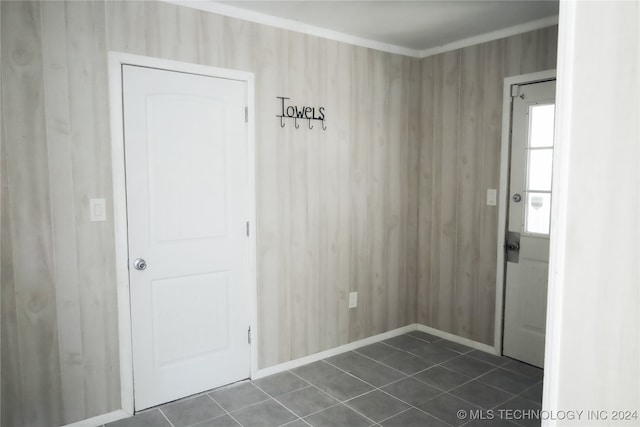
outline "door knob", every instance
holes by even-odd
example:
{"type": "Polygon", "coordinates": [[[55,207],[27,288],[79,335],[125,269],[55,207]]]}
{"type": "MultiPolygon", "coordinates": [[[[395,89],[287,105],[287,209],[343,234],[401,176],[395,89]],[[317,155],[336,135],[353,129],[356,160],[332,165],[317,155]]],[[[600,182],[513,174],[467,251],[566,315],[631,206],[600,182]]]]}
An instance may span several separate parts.
{"type": "Polygon", "coordinates": [[[145,270],[147,266],[147,264],[145,260],[141,258],[138,258],[134,260],[133,265],[135,269],[140,270],[145,270]]]}

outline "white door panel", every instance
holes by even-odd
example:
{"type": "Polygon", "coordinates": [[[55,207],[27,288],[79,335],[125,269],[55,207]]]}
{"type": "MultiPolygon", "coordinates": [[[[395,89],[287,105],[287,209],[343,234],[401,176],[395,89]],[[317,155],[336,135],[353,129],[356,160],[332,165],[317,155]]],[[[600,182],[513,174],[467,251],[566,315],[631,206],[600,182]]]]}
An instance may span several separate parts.
{"type": "Polygon", "coordinates": [[[245,123],[246,88],[244,82],[134,66],[123,66],[123,85],[128,231],[129,243],[135,410],[140,410],[249,377],[250,364],[247,331],[249,324],[248,284],[248,241],[244,228],[248,217],[247,142],[245,123]],[[144,258],[148,266],[143,270],[133,269],[133,260],[144,258]]]}
{"type": "Polygon", "coordinates": [[[507,258],[505,292],[505,308],[503,354],[542,368],[544,360],[545,329],[549,252],[549,235],[552,170],[555,80],[519,86],[517,95],[513,99],[508,228],[510,244],[518,243],[519,247],[511,246],[507,258]]]}

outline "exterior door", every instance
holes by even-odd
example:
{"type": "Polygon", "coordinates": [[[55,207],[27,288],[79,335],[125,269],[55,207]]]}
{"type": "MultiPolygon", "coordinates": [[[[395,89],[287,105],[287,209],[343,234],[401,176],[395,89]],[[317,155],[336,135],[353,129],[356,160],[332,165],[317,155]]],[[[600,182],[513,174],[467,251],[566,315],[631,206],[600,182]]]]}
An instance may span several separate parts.
{"type": "Polygon", "coordinates": [[[512,127],[508,218],[504,332],[503,355],[543,368],[544,357],[546,308],[548,277],[553,141],[555,106],[555,80],[517,86],[517,93],[513,92],[512,127]]]}
{"type": "Polygon", "coordinates": [[[249,244],[245,229],[248,216],[248,155],[245,110],[247,91],[245,82],[142,67],[124,65],[123,70],[123,96],[129,259],[135,410],[140,410],[246,378],[250,375],[248,272],[249,244]]]}

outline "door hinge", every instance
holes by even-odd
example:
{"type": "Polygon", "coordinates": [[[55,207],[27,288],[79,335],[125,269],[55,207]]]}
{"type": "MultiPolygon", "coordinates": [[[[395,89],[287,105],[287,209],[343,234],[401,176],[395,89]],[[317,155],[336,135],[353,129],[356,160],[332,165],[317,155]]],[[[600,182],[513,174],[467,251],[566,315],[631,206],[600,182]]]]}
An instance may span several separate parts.
{"type": "Polygon", "coordinates": [[[515,84],[511,86],[511,97],[517,97],[519,92],[519,86],[515,84]]]}
{"type": "Polygon", "coordinates": [[[248,108],[246,105],[245,110],[245,122],[248,123],[248,108]]]}
{"type": "Polygon", "coordinates": [[[250,224],[247,220],[246,225],[246,234],[248,238],[250,235],[250,224]]]}
{"type": "Polygon", "coordinates": [[[251,327],[249,327],[248,330],[247,338],[248,340],[248,344],[251,344],[251,327]]]}

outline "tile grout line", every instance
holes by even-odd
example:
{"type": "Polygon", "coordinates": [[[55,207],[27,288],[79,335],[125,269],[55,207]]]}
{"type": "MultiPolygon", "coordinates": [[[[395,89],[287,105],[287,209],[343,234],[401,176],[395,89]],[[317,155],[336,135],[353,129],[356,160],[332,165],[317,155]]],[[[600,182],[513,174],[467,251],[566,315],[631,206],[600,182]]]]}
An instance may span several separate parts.
{"type": "MultiPolygon", "coordinates": [[[[366,392],[348,399],[348,400],[341,400],[335,396],[332,395],[323,390],[316,385],[299,376],[299,375],[293,372],[289,371],[289,372],[298,377],[308,382],[311,386],[315,388],[322,393],[325,394],[335,400],[337,403],[327,407],[306,415],[303,419],[319,413],[337,406],[343,405],[357,413],[359,415],[363,416],[365,419],[371,421],[374,425],[376,422],[371,419],[363,414],[360,413],[344,403],[352,399],[362,396],[374,390],[370,390],[366,392]]],[[[362,380],[341,369],[342,368],[334,367],[353,377],[361,381],[362,380]]],[[[329,363],[325,362],[326,363],[331,366],[334,366],[329,363]]],[[[362,381],[371,386],[370,384],[362,381]]],[[[320,360],[324,361],[324,359],[320,360]]]]}
{"type": "Polygon", "coordinates": [[[524,396],[522,396],[522,394],[532,389],[542,383],[543,383],[543,381],[539,381],[532,385],[531,387],[527,388],[517,395],[519,397],[521,397],[526,400],[530,402],[534,403],[540,406],[541,406],[541,402],[539,402],[536,400],[534,400],[524,396]]]}
{"type": "MultiPolygon", "coordinates": [[[[410,374],[402,371],[381,361],[360,352],[364,347],[351,350],[351,352],[402,375],[400,379],[376,386],[352,373],[328,361],[334,356],[316,361],[334,368],[340,372],[335,376],[344,374],[370,387],[367,391],[346,399],[341,399],[330,394],[313,383],[290,370],[286,371],[300,380],[307,385],[276,395],[272,395],[257,385],[249,378],[247,382],[266,395],[268,398],[235,410],[240,411],[265,402],[269,400],[273,400],[290,413],[296,417],[282,426],[300,421],[308,425],[307,418],[337,406],[342,405],[362,417],[373,426],[379,426],[384,422],[388,420],[413,409],[432,417],[450,426],[450,424],[428,412],[397,397],[382,389],[408,379],[412,379],[439,392],[423,402],[418,403],[421,405],[444,395],[457,399],[485,411],[482,406],[477,405],[461,397],[451,393],[461,387],[474,381],[478,381],[482,385],[507,394],[508,398],[489,408],[492,410],[506,403],[519,397],[529,403],[541,406],[538,401],[522,396],[526,392],[533,389],[543,383],[544,379],[539,379],[537,375],[523,373],[516,370],[519,366],[515,364],[511,368],[505,367],[509,362],[500,365],[472,356],[474,348],[462,354],[457,350],[441,345],[439,347],[455,354],[441,362],[435,363],[412,351],[398,347],[380,340],[376,343],[401,353],[408,354],[432,365],[410,374]],[[348,403],[375,391],[379,392],[408,406],[409,407],[379,421],[375,421],[357,410],[348,403]],[[312,387],[337,402],[327,407],[300,417],[277,398],[304,389],[312,387]],[[416,377],[418,375],[435,367],[439,367],[470,379],[448,390],[444,390],[416,377]],[[535,382],[516,394],[479,380],[498,369],[502,370],[509,374],[535,382]],[[443,365],[450,361],[460,357],[465,356],[492,368],[487,371],[472,377],[443,365]]],[[[214,389],[183,399],[187,400],[205,395],[223,410],[224,414],[199,422],[206,422],[227,415],[241,426],[243,425],[225,408],[216,401],[210,394],[217,389],[214,389]]],[[[434,341],[428,341],[419,337],[407,334],[413,340],[424,343],[436,345],[440,341],[448,341],[441,338],[434,341]]],[[[157,408],[171,427],[175,426],[161,408],[157,408]]],[[[469,424],[469,420],[461,426],[469,424]]],[[[499,358],[504,356],[495,356],[499,358]]]]}
{"type": "MultiPolygon", "coordinates": [[[[400,371],[405,377],[389,383],[383,385],[379,387],[374,386],[373,384],[369,383],[362,379],[357,377],[350,373],[345,371],[341,368],[330,363],[323,359],[326,363],[339,369],[344,371],[344,372],[363,382],[374,388],[373,389],[344,401],[341,403],[345,404],[350,401],[370,393],[374,391],[378,391],[384,394],[409,406],[410,407],[382,420],[377,422],[376,424],[396,416],[413,408],[419,411],[426,413],[427,412],[423,411],[410,403],[403,400],[398,397],[391,394],[382,389],[382,387],[386,387],[395,383],[400,382],[412,377],[400,371]]],[[[437,388],[435,389],[442,392],[439,393],[426,401],[433,399],[446,393],[437,388]]],[[[432,415],[427,413],[430,416],[440,421],[444,421],[432,415]]],[[[351,406],[346,405],[351,409],[360,414],[360,413],[351,406]]],[[[422,370],[417,372],[422,372],[431,368],[431,367],[422,370]]],[[[365,357],[369,358],[368,356],[362,355],[365,357]]],[[[370,419],[370,418],[365,416],[365,418],[370,419]]],[[[413,380],[420,381],[415,379],[413,380]]],[[[370,358],[371,360],[375,360],[370,358]]],[[[445,424],[449,424],[445,422],[445,424]]]]}
{"type": "MultiPolygon", "coordinates": [[[[473,351],[473,349],[465,353],[460,353],[454,349],[446,348],[458,354],[450,358],[410,375],[405,374],[407,377],[388,384],[383,387],[385,387],[396,382],[402,381],[407,378],[411,378],[442,392],[420,404],[425,403],[445,394],[463,401],[481,409],[483,408],[456,395],[449,392],[454,390],[479,378],[487,374],[496,370],[501,367],[493,364],[476,358],[472,356],[468,356],[475,360],[485,364],[491,366],[490,370],[478,375],[471,377],[442,365],[447,362],[458,357],[467,355],[473,351]],[[454,387],[448,391],[444,391],[437,387],[433,387],[432,385],[413,377],[422,372],[429,370],[435,366],[439,366],[450,371],[454,372],[469,378],[469,380],[454,387]]],[[[378,388],[375,389],[378,390],[410,406],[407,410],[394,414],[392,417],[396,416],[413,408],[449,425],[450,424],[428,412],[409,403],[378,388]]],[[[492,409],[518,396],[512,393],[490,385],[480,381],[480,383],[486,386],[511,395],[507,399],[492,407],[492,409]]],[[[418,355],[404,349],[401,349],[384,342],[380,342],[380,343],[396,350],[410,354],[423,360],[429,361],[418,355]]],[[[353,351],[378,363],[385,364],[357,351],[357,349],[353,351]]],[[[332,366],[330,362],[324,361],[332,366]]],[[[423,342],[432,343],[422,340],[423,342]]],[[[337,365],[336,368],[341,369],[337,365]]],[[[521,376],[521,374],[515,373],[521,376]]],[[[392,369],[396,368],[391,367],[392,369]]],[[[390,417],[386,419],[392,418],[390,417]]]]}
{"type": "Polygon", "coordinates": [[[169,419],[166,415],[162,410],[163,409],[158,408],[158,410],[161,414],[169,423],[172,427],[175,427],[173,423],[169,419]]]}
{"type": "MultiPolygon", "coordinates": [[[[222,408],[226,415],[227,415],[237,423],[239,424],[237,425],[243,426],[243,424],[241,423],[228,411],[208,393],[207,392],[206,396],[219,406],[221,408],[222,408]]],[[[217,418],[219,417],[215,417],[214,419],[217,418]]]]}
{"type": "MultiPolygon", "coordinates": [[[[306,415],[303,417],[299,416],[287,407],[274,396],[273,396],[261,389],[260,390],[264,392],[275,400],[281,405],[298,417],[298,419],[309,425],[309,423],[304,419],[311,416],[337,406],[342,405],[347,401],[345,400],[341,401],[336,397],[323,390],[316,385],[292,371],[286,371],[300,379],[308,384],[307,386],[277,395],[280,396],[304,389],[312,387],[316,389],[321,393],[328,396],[337,402],[337,403],[306,415]]],[[[324,359],[322,359],[317,362],[324,362],[331,366],[333,366],[337,369],[369,385],[370,384],[354,376],[340,368],[331,364],[324,359]]],[[[368,417],[354,410],[353,411],[376,424],[375,422],[368,417]]],[[[369,391],[349,399],[350,400],[368,393],[371,391],[369,391]]],[[[353,410],[350,406],[349,409],[353,410]]]]}
{"type": "MultiPolygon", "coordinates": [[[[333,364],[326,359],[322,359],[318,362],[323,362],[350,376],[355,379],[364,383],[373,388],[372,389],[360,394],[345,400],[336,399],[338,403],[308,415],[306,417],[313,415],[336,406],[342,404],[376,425],[411,409],[415,409],[449,425],[449,424],[434,415],[411,404],[381,389],[409,378],[436,389],[439,393],[422,403],[429,401],[443,395],[447,395],[461,400],[475,407],[483,408],[456,395],[449,392],[473,381],[477,381],[486,386],[508,394],[509,397],[491,408],[495,408],[519,396],[519,395],[485,383],[478,379],[501,368],[502,366],[476,358],[471,355],[472,349],[465,353],[443,346],[446,349],[456,354],[454,356],[411,374],[408,374],[360,352],[356,348],[353,352],[376,363],[378,363],[403,375],[403,378],[385,384],[378,387],[372,384],[350,372],[338,366],[333,364]],[[356,399],[374,391],[378,391],[409,406],[410,407],[382,420],[376,422],[349,405],[348,402],[356,399]],[[432,385],[415,377],[418,374],[437,366],[470,379],[446,391],[432,385]],[[491,369],[478,375],[471,377],[443,365],[444,363],[461,356],[466,356],[491,367],[491,369]]],[[[432,362],[408,350],[396,347],[390,344],[383,342],[379,343],[401,352],[406,353],[432,364],[432,362]]],[[[299,375],[291,372],[295,376],[306,382],[326,395],[326,392],[299,375]]],[[[522,377],[533,379],[520,373],[505,369],[507,371],[522,377]]],[[[412,338],[430,344],[441,340],[430,342],[412,336],[412,338]]],[[[537,385],[537,383],[522,391],[523,392],[537,385]]],[[[307,422],[299,417],[302,421],[307,422]]],[[[284,406],[280,401],[279,403],[284,406]]]]}
{"type": "Polygon", "coordinates": [[[289,423],[297,420],[301,420],[304,421],[304,420],[290,409],[283,404],[273,396],[265,391],[257,385],[252,381],[251,383],[258,389],[264,393],[281,406],[296,417],[296,419],[281,425],[285,425],[289,423]]]}
{"type": "Polygon", "coordinates": [[[411,410],[412,409],[417,409],[413,406],[410,406],[410,407],[395,414],[389,417],[383,419],[378,422],[379,424],[384,422],[392,418],[402,414],[411,410]]]}
{"type": "MultiPolygon", "coordinates": [[[[381,387],[376,387],[374,385],[367,382],[362,379],[357,377],[341,368],[332,364],[324,359],[323,359],[318,362],[324,362],[365,383],[374,388],[373,389],[344,401],[342,401],[343,404],[349,401],[357,398],[376,390],[381,392],[401,402],[410,406],[407,410],[413,408],[449,425],[450,424],[428,412],[417,407],[381,389],[381,387]]],[[[382,386],[383,387],[402,381],[408,378],[411,378],[422,383],[427,385],[432,386],[416,378],[413,378],[413,376],[419,373],[440,365],[448,361],[459,357],[465,355],[450,349],[450,350],[458,354],[446,360],[419,371],[413,374],[407,374],[392,367],[388,366],[390,368],[402,373],[406,377],[395,381],[391,382],[382,386]]],[[[421,402],[421,404],[431,400],[444,394],[457,398],[476,407],[482,408],[477,405],[467,401],[461,398],[446,391],[443,391],[435,386],[434,388],[442,392],[440,393],[425,401],[425,402],[421,402]]],[[[451,389],[452,390],[457,388],[474,380],[480,376],[497,369],[495,365],[484,362],[474,358],[474,359],[491,366],[493,369],[477,376],[473,377],[467,377],[469,380],[451,389]]],[[[353,351],[362,356],[379,363],[384,364],[379,361],[357,351],[358,349],[353,351]]],[[[411,354],[407,351],[394,347],[384,342],[380,342],[380,343],[396,350],[411,354]]],[[[445,369],[451,370],[462,375],[467,376],[463,374],[451,369],[449,369],[444,366],[441,366],[445,369]]],[[[416,355],[414,356],[426,361],[426,359],[416,355]]],[[[400,413],[395,413],[392,417],[397,415],[400,413]]],[[[514,397],[512,396],[504,402],[514,397]]],[[[353,410],[353,409],[350,405],[349,408],[353,410]]],[[[358,413],[360,412],[354,411],[358,413]]],[[[399,412],[401,413],[405,411],[399,412]]],[[[368,417],[365,418],[369,419],[368,417]]]]}
{"type": "MultiPolygon", "coordinates": [[[[374,391],[380,391],[384,393],[384,391],[370,383],[337,366],[334,365],[324,359],[322,359],[323,362],[339,370],[355,379],[364,383],[372,388],[372,389],[344,400],[341,400],[334,396],[321,389],[314,384],[310,384],[323,393],[328,395],[336,400],[338,403],[329,407],[308,415],[306,417],[310,416],[341,404],[345,406],[356,413],[362,416],[367,420],[371,421],[375,426],[377,422],[365,415],[361,413],[356,409],[346,404],[347,402],[358,398],[370,393],[374,391]]],[[[292,372],[291,373],[297,376],[299,376],[292,372]]],[[[390,383],[383,385],[385,386],[392,383],[390,383]]],[[[401,381],[401,379],[396,381],[401,381]]]]}
{"type": "MultiPolygon", "coordinates": [[[[419,355],[408,350],[397,347],[395,347],[390,344],[381,341],[377,343],[379,343],[401,352],[406,353],[425,361],[429,363],[433,363],[432,365],[426,368],[416,372],[412,374],[407,374],[393,367],[371,357],[359,351],[361,348],[353,350],[356,353],[373,361],[381,364],[397,371],[405,375],[412,376],[436,366],[438,366],[448,361],[461,356],[465,356],[469,354],[473,349],[465,353],[461,353],[455,350],[451,349],[447,347],[441,347],[447,350],[452,351],[455,355],[447,359],[440,362],[433,362],[419,355]]],[[[428,344],[433,344],[444,339],[437,340],[432,342],[425,341],[418,338],[412,337],[413,338],[428,344]]],[[[492,366],[496,366],[478,359],[474,358],[473,359],[492,366]]]]}

